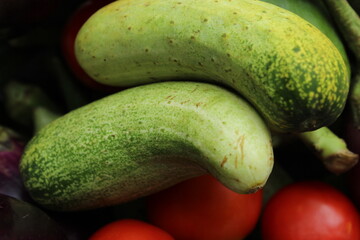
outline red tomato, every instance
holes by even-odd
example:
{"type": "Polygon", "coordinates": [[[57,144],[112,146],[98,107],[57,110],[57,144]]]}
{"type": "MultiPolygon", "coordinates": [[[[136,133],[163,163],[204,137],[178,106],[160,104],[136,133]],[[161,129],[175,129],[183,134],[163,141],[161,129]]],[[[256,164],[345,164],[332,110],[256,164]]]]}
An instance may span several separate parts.
{"type": "Polygon", "coordinates": [[[120,90],[120,88],[108,86],[97,82],[90,77],[82,68],[79,64],[76,58],[74,44],[75,46],[75,40],[78,32],[87,19],[99,9],[104,6],[114,1],[115,0],[88,0],[77,9],[68,20],[67,24],[65,26],[62,34],[61,45],[63,54],[66,61],[77,79],[79,79],[82,83],[91,88],[97,90],[109,92],[114,92],[120,90]]]}
{"type": "Polygon", "coordinates": [[[262,190],[252,194],[239,194],[230,190],[225,187],[213,177],[209,175],[200,176],[183,182],[161,192],[149,196],[147,208],[150,221],[168,232],[178,240],[238,240],[242,239],[250,233],[255,227],[260,215],[262,203],[262,190]]]}
{"type": "Polygon", "coordinates": [[[273,196],[265,207],[263,213],[261,220],[261,229],[263,240],[356,240],[360,239],[360,225],[359,214],[353,204],[343,193],[331,186],[322,182],[316,181],[304,181],[294,183],[283,188],[273,196]]]}
{"type": "Polygon", "coordinates": [[[88,240],[174,240],[173,237],[163,230],[157,227],[145,222],[139,220],[131,219],[122,219],[108,224],[101,228],[92,235],[88,240]]]}

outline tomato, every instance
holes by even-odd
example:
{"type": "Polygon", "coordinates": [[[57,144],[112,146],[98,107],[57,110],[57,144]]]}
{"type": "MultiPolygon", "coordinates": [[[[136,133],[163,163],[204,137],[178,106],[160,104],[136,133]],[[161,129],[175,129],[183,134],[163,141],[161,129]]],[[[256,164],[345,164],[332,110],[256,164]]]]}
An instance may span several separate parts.
{"type": "Polygon", "coordinates": [[[108,86],[102,84],[97,82],[88,75],[82,68],[78,62],[75,55],[75,49],[74,47],[77,34],[82,26],[90,16],[102,7],[114,1],[115,0],[88,0],[81,5],[71,16],[68,20],[63,30],[61,41],[62,52],[65,60],[77,79],[79,79],[86,86],[91,88],[97,90],[108,92],[114,92],[120,90],[120,88],[108,86]]]}
{"type": "Polygon", "coordinates": [[[122,219],[110,223],[104,226],[98,230],[90,236],[89,240],[174,240],[174,238],[163,230],[146,222],[140,220],[132,219],[122,219]]]}
{"type": "Polygon", "coordinates": [[[150,222],[160,227],[168,232],[178,240],[238,240],[242,239],[250,233],[255,227],[261,213],[262,201],[262,190],[252,194],[239,194],[230,190],[225,187],[213,177],[209,175],[204,175],[183,182],[158,193],[149,196],[147,200],[147,211],[150,222]]]}
{"type": "Polygon", "coordinates": [[[261,220],[261,229],[263,240],[356,240],[360,239],[360,226],[359,213],[348,197],[341,192],[330,185],[319,181],[302,181],[288,185],[276,193],[265,206],[261,220]]]}

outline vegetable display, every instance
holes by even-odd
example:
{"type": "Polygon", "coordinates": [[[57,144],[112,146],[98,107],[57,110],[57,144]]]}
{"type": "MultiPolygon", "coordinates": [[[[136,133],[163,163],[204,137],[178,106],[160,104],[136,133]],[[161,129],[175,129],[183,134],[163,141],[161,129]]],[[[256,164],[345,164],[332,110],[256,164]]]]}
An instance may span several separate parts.
{"type": "Polygon", "coordinates": [[[107,91],[112,92],[120,89],[109,86],[101,84],[95,81],[89,76],[86,73],[77,62],[74,50],[76,36],[81,27],[90,16],[100,8],[113,1],[111,0],[101,0],[103,1],[95,0],[90,0],[84,2],[77,10],[73,12],[70,18],[68,19],[66,24],[62,33],[61,43],[62,51],[67,63],[76,77],[78,79],[87,86],[98,91],[107,91]]]}
{"type": "Polygon", "coordinates": [[[351,6],[347,1],[324,0],[327,6],[334,17],[334,20],[337,24],[348,46],[352,53],[355,60],[353,62],[352,85],[351,91],[349,95],[349,100],[353,118],[355,126],[360,129],[360,40],[360,19],[358,13],[351,6]]]}
{"type": "Polygon", "coordinates": [[[263,192],[259,191],[251,194],[239,194],[230,190],[225,187],[213,177],[209,175],[204,175],[199,177],[187,180],[172,187],[148,197],[147,202],[147,211],[150,222],[164,229],[172,235],[178,240],[231,240],[242,239],[248,235],[255,227],[261,213],[262,208],[263,192]]]}
{"type": "Polygon", "coordinates": [[[220,87],[205,83],[187,82],[165,82],[145,85],[119,92],[75,110],[49,124],[39,131],[27,146],[21,162],[20,169],[25,185],[34,199],[44,207],[60,210],[75,210],[100,207],[121,203],[153,193],[183,180],[209,172],[229,188],[237,192],[247,193],[255,191],[263,187],[272,169],[273,163],[273,153],[270,133],[262,119],[248,103],[236,95],[220,87]]]}
{"type": "Polygon", "coordinates": [[[360,25],[359,0],[59,0],[0,0],[0,240],[104,240],[109,239],[166,240],[360,240],[360,126],[360,25]]]}
{"type": "Polygon", "coordinates": [[[288,10],[296,14],[315,26],[330,39],[340,52],[349,68],[350,68],[350,63],[348,57],[349,53],[347,51],[341,35],[339,35],[339,30],[335,27],[336,25],[333,18],[329,12],[329,10],[323,1],[301,0],[261,0],[275,5],[288,10]]]}
{"type": "Polygon", "coordinates": [[[277,131],[294,132],[310,131],[333,123],[343,111],[349,89],[349,72],[342,56],[332,42],[318,29],[291,12],[277,7],[272,4],[250,0],[219,2],[211,0],[185,0],[180,2],[176,0],[158,0],[149,2],[145,0],[125,1],[114,2],[102,8],[89,18],[80,31],[76,40],[76,55],[80,64],[91,77],[100,83],[117,86],[132,86],[176,78],[186,79],[191,78],[203,79],[232,87],[253,104],[271,127],[277,131]]]}
{"type": "Polygon", "coordinates": [[[289,185],[277,192],[269,202],[264,209],[261,221],[262,240],[305,240],[309,239],[344,240],[360,239],[360,216],[352,202],[342,193],[335,188],[322,182],[314,181],[301,181],[289,185]]]}
{"type": "Polygon", "coordinates": [[[90,236],[89,240],[122,240],[126,239],[137,240],[176,240],[172,236],[160,228],[157,227],[145,222],[133,219],[123,219],[113,222],[109,223],[99,229],[91,236],[90,236]]]}

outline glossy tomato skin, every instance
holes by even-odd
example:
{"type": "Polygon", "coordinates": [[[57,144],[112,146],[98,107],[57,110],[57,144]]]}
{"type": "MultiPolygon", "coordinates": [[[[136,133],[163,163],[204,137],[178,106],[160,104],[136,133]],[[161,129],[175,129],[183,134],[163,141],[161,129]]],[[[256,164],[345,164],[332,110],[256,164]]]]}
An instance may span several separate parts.
{"type": "Polygon", "coordinates": [[[262,190],[252,194],[238,194],[230,190],[225,187],[213,177],[209,175],[205,175],[185,181],[159,193],[154,194],[149,197],[147,206],[149,221],[160,227],[168,232],[178,240],[237,240],[244,239],[255,227],[261,213],[262,201],[262,190]]]}
{"type": "Polygon", "coordinates": [[[262,240],[356,240],[360,239],[360,225],[359,214],[356,208],[350,200],[341,192],[329,185],[325,183],[317,181],[302,181],[288,185],[275,194],[265,206],[261,220],[262,240]]]}
{"type": "Polygon", "coordinates": [[[163,230],[146,222],[140,220],[132,219],[122,219],[110,223],[104,226],[98,230],[90,236],[89,240],[175,240],[173,237],[163,230]]]}
{"type": "Polygon", "coordinates": [[[61,44],[62,52],[65,60],[77,79],[81,81],[84,85],[92,89],[104,92],[115,92],[122,89],[121,88],[108,86],[97,82],[88,75],[82,68],[78,62],[76,58],[75,51],[75,41],[77,34],[82,26],[92,14],[93,14],[98,10],[108,4],[115,0],[88,0],[83,3],[76,11],[74,11],[66,23],[62,33],[61,44]]]}

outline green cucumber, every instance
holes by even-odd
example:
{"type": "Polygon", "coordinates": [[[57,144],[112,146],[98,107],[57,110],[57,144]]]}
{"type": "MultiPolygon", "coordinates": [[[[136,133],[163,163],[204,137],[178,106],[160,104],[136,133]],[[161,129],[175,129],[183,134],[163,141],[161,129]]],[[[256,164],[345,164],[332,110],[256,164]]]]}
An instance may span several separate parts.
{"type": "Polygon", "coordinates": [[[303,0],[260,0],[262,1],[274,4],[278,6],[288,10],[298,15],[315,26],[329,38],[334,44],[342,55],[347,66],[350,74],[350,65],[347,53],[343,41],[340,36],[342,36],[337,29],[336,25],[332,18],[323,1],[303,0]]]}
{"type": "Polygon", "coordinates": [[[96,101],[71,112],[53,121],[40,130],[27,146],[20,164],[20,170],[25,185],[33,199],[46,208],[65,211],[96,208],[126,202],[158,191],[186,179],[206,173],[210,173],[232,190],[242,193],[253,192],[263,187],[272,170],[273,162],[273,153],[270,132],[265,123],[249,103],[230,91],[218,86],[205,83],[172,81],[145,85],[128,89],[96,101]]]}
{"type": "Polygon", "coordinates": [[[352,7],[357,13],[360,17],[360,2],[357,0],[349,0],[349,2],[352,7]]]}
{"type": "Polygon", "coordinates": [[[120,0],[107,5],[94,14],[83,26],[76,39],[76,53],[78,61],[87,73],[97,81],[109,85],[126,87],[174,79],[200,80],[227,86],[237,91],[255,107],[273,130],[285,132],[300,132],[313,130],[332,124],[343,111],[349,90],[349,73],[347,65],[339,51],[329,38],[316,27],[294,13],[269,3],[251,0],[151,0],[120,0]]]}

